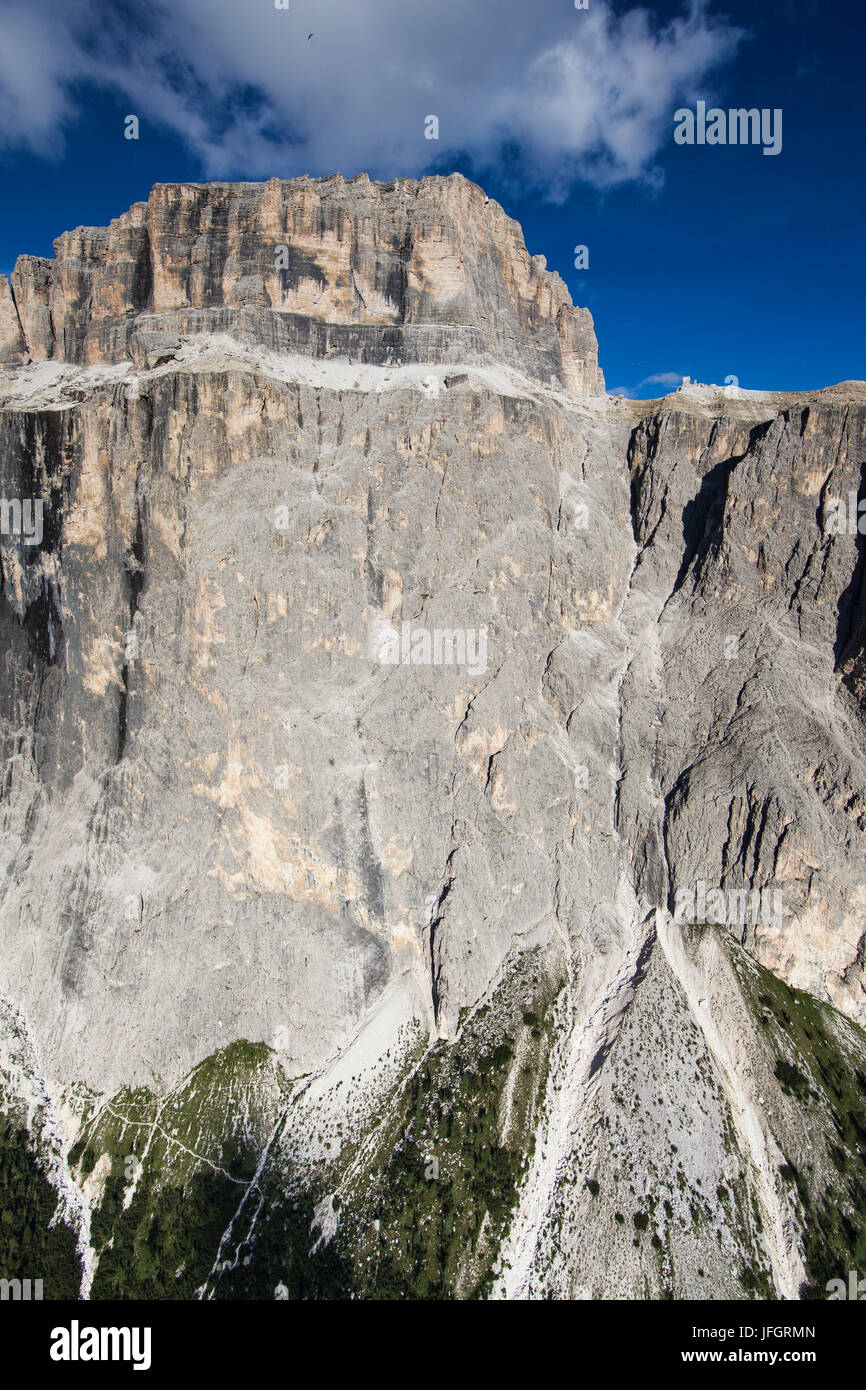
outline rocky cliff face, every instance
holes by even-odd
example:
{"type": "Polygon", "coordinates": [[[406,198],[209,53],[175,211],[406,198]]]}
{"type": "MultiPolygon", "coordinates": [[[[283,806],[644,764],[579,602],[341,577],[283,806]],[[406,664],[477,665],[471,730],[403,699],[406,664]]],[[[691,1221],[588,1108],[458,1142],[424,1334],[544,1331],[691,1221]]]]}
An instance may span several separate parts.
{"type": "Polygon", "coordinates": [[[3,1049],[0,1064],[13,1170],[60,1196],[71,1240],[50,1258],[99,1295],[429,1296],[766,1297],[815,1293],[866,1254],[866,940],[863,538],[856,525],[866,457],[866,387],[857,382],[800,397],[699,388],[650,404],[605,398],[591,322],[480,190],[458,177],[383,185],[337,180],[162,187],[110,226],[60,237],[54,263],[23,257],[0,294],[0,450],[4,510],[0,675],[3,1049]]]}
{"type": "Polygon", "coordinates": [[[156,185],[149,199],[103,228],[80,228],[57,239],[55,261],[20,256],[10,281],[0,281],[0,361],[11,363],[52,359],[81,365],[124,361],[153,365],[187,333],[219,332],[276,350],[380,364],[396,362],[503,362],[576,395],[604,390],[590,313],[573,307],[561,277],[546,271],[544,256],[529,257],[519,226],[475,186],[459,176],[375,185],[364,175],[349,182],[339,177],[323,180],[270,181],[266,184],[156,185]]]}

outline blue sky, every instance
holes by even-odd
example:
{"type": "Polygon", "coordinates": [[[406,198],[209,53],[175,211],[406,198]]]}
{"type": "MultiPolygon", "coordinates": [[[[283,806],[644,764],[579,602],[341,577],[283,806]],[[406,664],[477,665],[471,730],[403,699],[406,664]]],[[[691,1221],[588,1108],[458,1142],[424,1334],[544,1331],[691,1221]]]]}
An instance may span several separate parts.
{"type": "Polygon", "coordinates": [[[368,172],[377,178],[459,170],[478,180],[523,226],[529,247],[563,275],[575,301],[592,309],[608,388],[646,397],[669,391],[682,374],[719,383],[732,374],[747,388],[800,389],[866,376],[864,322],[863,15],[860,5],[806,0],[638,7],[592,0],[585,12],[562,0],[294,0],[281,12],[271,0],[111,0],[0,0],[0,167],[5,195],[0,232],[0,271],[10,271],[18,252],[51,255],[53,237],[79,224],[103,225],[162,181],[368,172]],[[766,157],[759,146],[678,146],[673,139],[674,111],[701,98],[717,106],[783,109],[782,153],[766,157]],[[140,139],[124,140],[124,115],[139,115],[140,139]],[[439,116],[440,140],[424,140],[424,116],[439,116]],[[589,246],[589,271],[574,269],[575,245],[589,246]]]}

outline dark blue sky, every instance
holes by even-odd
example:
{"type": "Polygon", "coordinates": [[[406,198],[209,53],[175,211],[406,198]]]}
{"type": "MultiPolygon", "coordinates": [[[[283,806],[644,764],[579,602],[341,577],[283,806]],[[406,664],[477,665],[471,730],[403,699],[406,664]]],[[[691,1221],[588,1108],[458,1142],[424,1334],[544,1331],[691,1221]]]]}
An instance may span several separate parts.
{"type": "MultiPolygon", "coordinates": [[[[737,2],[707,7],[710,15],[725,15],[748,32],[733,59],[713,72],[706,91],[722,106],[783,108],[783,149],[777,157],[764,156],[760,147],[681,147],[673,142],[673,100],[667,134],[652,160],[664,179],[627,179],[608,189],[574,181],[565,201],[556,202],[505,172],[505,162],[480,167],[471,154],[445,150],[436,163],[423,164],[441,145],[419,143],[417,168],[389,167],[387,152],[371,174],[461,170],[479,181],[523,226],[529,248],[564,276],[575,301],[592,309],[607,385],[647,397],[671,388],[642,382],[656,374],[678,373],[718,383],[731,373],[747,388],[795,389],[866,377],[863,256],[866,203],[864,184],[863,10],[853,3],[772,3],[761,7],[737,2]],[[588,274],[573,269],[573,247],[581,242],[591,250],[588,274]]],[[[51,255],[53,237],[79,224],[102,225],[148,194],[152,183],[212,177],[200,152],[175,123],[144,115],[138,142],[123,139],[123,115],[136,108],[126,93],[85,74],[69,90],[52,148],[27,149],[13,139],[0,156],[5,197],[0,240],[0,270],[9,271],[18,252],[51,255]]],[[[332,139],[333,165],[349,177],[364,166],[348,136],[344,160],[338,125],[332,139]]],[[[308,171],[303,158],[282,146],[276,147],[270,173],[287,177],[308,171]]],[[[263,178],[260,148],[254,167],[245,167],[241,140],[221,177],[263,178]]],[[[659,24],[683,11],[678,5],[656,5],[649,10],[659,24]]],[[[255,110],[258,96],[253,86],[235,99],[255,110]]]]}

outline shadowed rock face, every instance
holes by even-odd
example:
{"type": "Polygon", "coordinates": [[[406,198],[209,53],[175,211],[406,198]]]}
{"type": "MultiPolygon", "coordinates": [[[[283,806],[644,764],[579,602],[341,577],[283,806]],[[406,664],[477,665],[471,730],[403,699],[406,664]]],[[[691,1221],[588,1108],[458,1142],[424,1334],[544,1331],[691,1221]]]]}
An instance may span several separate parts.
{"type": "Polygon", "coordinates": [[[574,395],[604,391],[590,313],[573,307],[561,277],[546,271],[544,257],[529,258],[519,226],[462,175],[382,185],[368,179],[272,180],[266,184],[156,185],[147,203],[138,204],[106,228],[80,228],[56,240],[56,261],[21,256],[9,283],[0,284],[0,362],[56,360],[80,364],[122,361],[128,354],[143,365],[170,349],[180,333],[227,332],[241,341],[318,357],[339,356],[366,363],[504,361],[547,383],[552,379],[574,395]]]}
{"type": "Polygon", "coordinates": [[[479,190],[460,178],[381,185],[337,179],[261,185],[163,186],[109,227],[60,237],[55,263],[22,258],[0,296],[0,495],[43,502],[40,538],[1,534],[0,1101],[24,1123],[77,1237],[85,1287],[100,1293],[259,1296],[283,1282],[294,1294],[759,1297],[819,1290],[862,1243],[866,1161],[866,936],[863,539],[855,525],[866,457],[866,388],[859,382],[796,396],[698,388],[652,403],[604,398],[589,318],[525,250],[517,228],[479,190]],[[182,1283],[143,1284],[138,1253],[156,1211],[190,1255],[182,1283]],[[123,1205],[130,1151],[144,1163],[134,1200],[123,1205]]]}

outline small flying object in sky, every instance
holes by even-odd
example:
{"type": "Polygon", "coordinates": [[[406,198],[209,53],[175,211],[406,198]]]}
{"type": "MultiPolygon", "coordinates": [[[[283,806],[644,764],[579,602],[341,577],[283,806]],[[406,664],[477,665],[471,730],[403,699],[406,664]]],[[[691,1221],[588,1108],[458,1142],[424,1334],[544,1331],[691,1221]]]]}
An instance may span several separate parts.
{"type": "Polygon", "coordinates": [[[308,36],[308,41],[309,41],[314,37],[314,33],[310,33],[308,36]]]}

